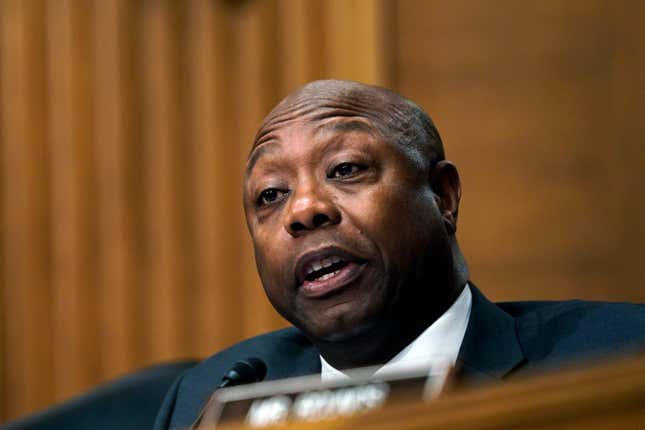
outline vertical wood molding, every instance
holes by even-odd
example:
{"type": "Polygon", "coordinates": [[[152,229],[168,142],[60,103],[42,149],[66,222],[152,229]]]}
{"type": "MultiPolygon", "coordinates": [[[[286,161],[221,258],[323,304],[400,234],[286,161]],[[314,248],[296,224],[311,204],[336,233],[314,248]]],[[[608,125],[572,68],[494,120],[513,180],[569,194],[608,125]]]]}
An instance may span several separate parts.
{"type": "Polygon", "coordinates": [[[309,11],[313,2],[304,2],[296,0],[280,0],[277,4],[279,14],[281,21],[278,29],[281,43],[280,49],[283,53],[281,57],[281,63],[286,90],[290,87],[295,87],[306,82],[310,73],[308,69],[308,59],[312,52],[310,44],[308,39],[309,31],[317,31],[310,28],[309,11]]]}
{"type": "Polygon", "coordinates": [[[325,3],[325,12],[323,16],[326,32],[327,62],[327,70],[330,77],[337,79],[357,79],[356,74],[356,65],[354,61],[355,49],[355,37],[352,19],[354,15],[356,6],[356,0],[330,0],[325,3]]]}
{"type": "Polygon", "coordinates": [[[183,339],[184,299],[183,284],[184,257],[180,235],[180,211],[184,195],[178,192],[178,184],[181,167],[178,157],[179,153],[180,119],[178,92],[178,56],[177,35],[174,31],[172,2],[166,1],[151,1],[143,3],[142,26],[142,71],[145,77],[143,84],[143,95],[144,119],[143,123],[144,163],[146,195],[145,223],[146,227],[146,278],[141,288],[146,290],[148,315],[146,337],[148,345],[148,354],[158,360],[168,360],[175,356],[183,339]]]}
{"type": "Polygon", "coordinates": [[[217,316],[227,312],[217,304],[224,288],[217,276],[223,271],[222,262],[218,257],[217,231],[222,225],[218,220],[216,194],[212,190],[218,183],[216,179],[217,153],[215,143],[218,136],[218,126],[226,126],[218,121],[216,111],[217,83],[222,77],[218,72],[216,56],[216,28],[222,24],[218,19],[215,3],[207,0],[191,0],[188,5],[188,20],[191,24],[188,31],[188,65],[189,71],[188,82],[190,86],[189,123],[190,134],[188,138],[193,163],[191,196],[192,218],[194,228],[191,232],[195,253],[193,285],[195,314],[191,324],[194,328],[193,333],[193,347],[205,355],[210,345],[217,343],[217,316]]]}
{"type": "Polygon", "coordinates": [[[388,0],[330,0],[325,2],[324,21],[326,37],[327,71],[329,76],[338,79],[349,79],[377,85],[388,85],[388,79],[386,66],[389,59],[389,50],[385,42],[388,38],[387,30],[389,26],[385,14],[388,0]]]}
{"type": "Polygon", "coordinates": [[[54,4],[50,2],[47,9],[48,49],[50,58],[48,74],[49,91],[50,155],[50,178],[52,209],[51,215],[52,231],[52,292],[53,334],[52,338],[55,399],[64,399],[89,387],[97,381],[97,353],[95,311],[95,298],[91,271],[93,267],[92,255],[89,207],[92,199],[91,182],[89,175],[91,116],[89,98],[88,46],[83,43],[89,39],[83,25],[88,18],[83,14],[87,11],[78,0],[64,0],[54,4]]]}
{"type": "Polygon", "coordinates": [[[390,25],[386,16],[387,0],[356,0],[355,19],[353,23],[355,44],[354,48],[355,74],[355,79],[364,82],[387,87],[391,83],[388,75],[390,58],[390,48],[387,43],[391,35],[387,32],[390,25]]]}
{"type": "Polygon", "coordinates": [[[608,170],[609,193],[613,201],[611,214],[615,222],[611,227],[612,233],[619,237],[619,249],[620,260],[617,265],[619,274],[622,278],[619,284],[632,286],[632,296],[634,300],[645,301],[645,293],[642,286],[645,282],[645,272],[641,269],[642,252],[629,252],[624,250],[641,250],[645,248],[645,227],[640,220],[645,219],[645,204],[643,199],[636,197],[645,185],[645,151],[642,143],[645,138],[645,123],[641,118],[645,108],[645,48],[642,41],[645,37],[645,29],[640,23],[640,18],[645,12],[645,4],[624,2],[605,6],[612,21],[615,50],[610,79],[611,96],[609,102],[609,120],[614,127],[606,142],[610,142],[612,150],[608,151],[606,145],[601,148],[603,157],[612,161],[608,170]]]}
{"type": "Polygon", "coordinates": [[[40,1],[7,0],[1,3],[2,70],[1,74],[2,98],[3,165],[1,169],[4,201],[3,228],[3,253],[5,257],[4,323],[7,336],[6,349],[9,353],[5,363],[6,369],[7,409],[10,414],[19,414],[47,405],[53,394],[51,364],[50,322],[51,310],[49,306],[50,293],[48,288],[49,264],[48,220],[46,147],[45,143],[46,115],[43,102],[45,89],[44,82],[45,59],[43,29],[44,10],[40,1]]]}
{"type": "Polygon", "coordinates": [[[238,222],[227,209],[237,204],[239,200],[239,189],[231,185],[231,177],[238,174],[235,163],[230,163],[236,156],[235,133],[232,121],[230,84],[232,68],[228,51],[232,34],[225,9],[221,3],[205,0],[191,0],[188,6],[187,21],[188,83],[190,100],[188,108],[189,149],[191,153],[192,177],[191,207],[195,261],[194,283],[191,289],[193,312],[189,331],[195,353],[201,356],[209,355],[215,349],[229,345],[243,336],[241,324],[233,324],[240,299],[239,286],[241,277],[238,270],[231,270],[239,265],[236,226],[238,222]]]}
{"type": "Polygon", "coordinates": [[[129,181],[132,176],[132,148],[135,144],[132,126],[136,112],[133,88],[129,86],[128,66],[129,54],[136,47],[131,46],[129,34],[133,29],[128,26],[129,0],[107,0],[93,3],[92,23],[94,30],[93,40],[94,84],[94,141],[97,178],[99,242],[99,260],[97,274],[99,333],[100,371],[103,379],[122,374],[141,363],[141,338],[137,335],[140,331],[141,320],[137,318],[141,311],[137,299],[139,260],[136,249],[136,239],[131,193],[133,186],[129,181]]]}
{"type": "MultiPolygon", "coordinates": [[[[5,296],[10,288],[7,282],[6,276],[5,239],[5,199],[4,195],[6,176],[0,171],[0,422],[3,422],[8,417],[7,402],[9,388],[8,385],[8,375],[7,358],[10,353],[7,343],[9,334],[6,324],[7,318],[7,313],[5,296]]],[[[0,169],[5,168],[4,155],[4,132],[3,128],[4,122],[4,100],[3,92],[4,57],[3,53],[6,48],[4,40],[4,33],[0,29],[0,169]]],[[[4,25],[3,16],[4,12],[2,3],[0,1],[0,25],[4,25]]]]}
{"type": "Polygon", "coordinates": [[[325,64],[324,28],[320,21],[324,3],[319,0],[304,1],[296,0],[280,0],[278,4],[279,30],[279,53],[281,77],[284,83],[281,94],[285,95],[294,89],[312,80],[319,79],[326,77],[325,64]]]}

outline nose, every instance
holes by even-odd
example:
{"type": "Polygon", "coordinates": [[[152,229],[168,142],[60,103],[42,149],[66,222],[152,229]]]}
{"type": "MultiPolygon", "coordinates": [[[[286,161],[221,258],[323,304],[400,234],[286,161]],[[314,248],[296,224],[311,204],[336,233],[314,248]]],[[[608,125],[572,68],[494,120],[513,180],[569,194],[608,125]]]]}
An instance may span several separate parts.
{"type": "Polygon", "coordinates": [[[310,185],[305,187],[295,190],[292,198],[288,207],[284,222],[284,226],[287,232],[294,237],[300,236],[314,230],[339,223],[341,219],[340,211],[331,198],[321,189],[310,185]]]}

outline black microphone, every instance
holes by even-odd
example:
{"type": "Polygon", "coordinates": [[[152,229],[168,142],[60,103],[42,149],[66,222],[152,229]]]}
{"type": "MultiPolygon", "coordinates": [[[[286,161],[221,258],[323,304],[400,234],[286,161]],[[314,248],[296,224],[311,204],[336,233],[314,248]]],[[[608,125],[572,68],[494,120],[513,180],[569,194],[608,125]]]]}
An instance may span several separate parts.
{"type": "Polygon", "coordinates": [[[262,381],[266,375],[267,367],[263,361],[257,358],[247,358],[247,359],[236,362],[223,378],[217,389],[237,385],[262,381]]]}
{"type": "MultiPolygon", "coordinates": [[[[243,384],[262,381],[266,375],[267,370],[267,366],[261,359],[250,357],[235,363],[222,379],[217,389],[243,384]]],[[[188,430],[193,430],[197,429],[205,418],[205,415],[215,398],[214,392],[201,409],[200,413],[195,421],[188,430]]],[[[212,417],[206,419],[214,419],[212,417]]]]}

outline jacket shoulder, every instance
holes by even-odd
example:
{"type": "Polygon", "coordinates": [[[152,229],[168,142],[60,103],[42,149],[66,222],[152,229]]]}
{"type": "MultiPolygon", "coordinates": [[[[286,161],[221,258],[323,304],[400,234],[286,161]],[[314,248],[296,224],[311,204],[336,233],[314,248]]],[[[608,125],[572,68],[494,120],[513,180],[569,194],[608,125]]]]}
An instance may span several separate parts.
{"type": "Polygon", "coordinates": [[[645,305],[641,304],[597,302],[591,301],[572,300],[559,302],[518,302],[497,304],[515,318],[517,334],[528,361],[534,360],[559,362],[567,359],[580,357],[593,358],[605,355],[626,353],[645,348],[645,305]]]}

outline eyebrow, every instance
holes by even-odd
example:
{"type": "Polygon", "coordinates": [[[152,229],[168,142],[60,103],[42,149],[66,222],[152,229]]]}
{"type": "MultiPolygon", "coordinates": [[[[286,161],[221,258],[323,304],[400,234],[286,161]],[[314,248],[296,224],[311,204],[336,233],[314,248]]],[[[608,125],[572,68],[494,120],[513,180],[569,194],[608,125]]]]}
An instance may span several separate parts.
{"type": "Polygon", "coordinates": [[[276,152],[280,148],[272,145],[268,142],[255,147],[252,151],[250,155],[247,163],[247,167],[245,173],[246,176],[248,176],[255,165],[263,155],[276,152]]]}

